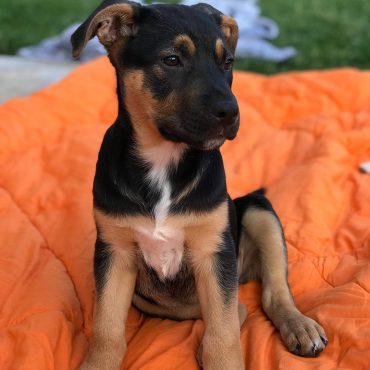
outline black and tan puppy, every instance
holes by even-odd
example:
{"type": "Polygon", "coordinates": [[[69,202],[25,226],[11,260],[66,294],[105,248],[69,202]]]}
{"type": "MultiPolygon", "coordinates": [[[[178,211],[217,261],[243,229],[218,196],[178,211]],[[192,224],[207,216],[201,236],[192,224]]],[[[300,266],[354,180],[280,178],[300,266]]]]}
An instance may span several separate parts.
{"type": "Polygon", "coordinates": [[[280,222],[271,205],[260,191],[233,201],[228,196],[222,159],[219,149],[226,139],[234,139],[239,127],[238,105],[231,91],[233,58],[238,36],[238,27],[233,19],[204,4],[194,6],[166,5],[141,6],[132,2],[105,1],[80,27],[72,37],[74,56],[78,58],[88,40],[96,35],[107,50],[117,76],[119,110],[117,119],[105,135],[99,155],[93,191],[97,236],[94,265],[97,294],[93,331],[89,352],[80,369],[112,370],[120,368],[126,349],[124,334],[127,313],[131,304],[149,315],[172,318],[178,320],[203,318],[205,329],[200,358],[206,370],[239,370],[244,368],[240,343],[240,326],[246,318],[246,311],[237,301],[238,284],[252,278],[261,278],[263,285],[263,309],[279,331],[284,342],[290,351],[303,356],[315,356],[325,347],[327,340],[323,329],[314,321],[300,313],[294,304],[287,282],[287,264],[284,238],[280,222]]]}

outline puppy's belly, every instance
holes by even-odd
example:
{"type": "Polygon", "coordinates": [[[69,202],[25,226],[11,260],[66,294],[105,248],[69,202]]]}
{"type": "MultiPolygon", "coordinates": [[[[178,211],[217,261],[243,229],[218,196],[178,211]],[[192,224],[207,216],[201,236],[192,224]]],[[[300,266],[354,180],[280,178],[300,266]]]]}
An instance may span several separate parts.
{"type": "Polygon", "coordinates": [[[154,225],[149,227],[139,227],[135,229],[136,240],[143,256],[146,264],[152,267],[156,272],[161,280],[174,278],[180,269],[184,252],[184,230],[172,228],[165,225],[157,226],[154,225]]]}

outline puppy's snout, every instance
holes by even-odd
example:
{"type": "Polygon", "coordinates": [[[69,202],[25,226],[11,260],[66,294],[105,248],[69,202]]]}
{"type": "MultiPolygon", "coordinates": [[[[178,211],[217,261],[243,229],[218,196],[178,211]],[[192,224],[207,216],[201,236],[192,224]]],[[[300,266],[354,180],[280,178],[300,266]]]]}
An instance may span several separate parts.
{"type": "Polygon", "coordinates": [[[215,117],[219,131],[223,137],[230,140],[234,139],[237,133],[239,126],[239,109],[236,100],[233,99],[225,101],[221,101],[216,104],[213,110],[213,116],[215,117]]]}
{"type": "Polygon", "coordinates": [[[239,109],[237,103],[233,101],[223,101],[217,103],[213,111],[213,114],[221,124],[225,127],[229,126],[234,124],[239,114],[239,109]]]}

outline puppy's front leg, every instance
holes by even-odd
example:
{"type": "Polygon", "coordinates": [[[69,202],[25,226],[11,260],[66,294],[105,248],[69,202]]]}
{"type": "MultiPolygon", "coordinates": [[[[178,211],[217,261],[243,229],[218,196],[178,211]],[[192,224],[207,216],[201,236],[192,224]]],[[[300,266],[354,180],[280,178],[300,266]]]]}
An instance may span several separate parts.
{"type": "Polygon", "coordinates": [[[205,324],[205,331],[202,346],[202,365],[205,370],[240,370],[244,369],[241,351],[240,338],[240,326],[237,293],[237,272],[235,252],[231,235],[226,232],[216,239],[214,234],[203,235],[205,230],[199,230],[189,244],[189,251],[194,271],[198,296],[201,307],[202,317],[205,324]]]}
{"type": "Polygon", "coordinates": [[[125,331],[125,325],[128,311],[131,305],[135,284],[137,274],[134,254],[133,250],[113,248],[98,239],[96,244],[95,257],[95,275],[97,286],[96,302],[94,315],[93,332],[88,353],[86,359],[78,370],[119,370],[126,350],[125,331]]]}

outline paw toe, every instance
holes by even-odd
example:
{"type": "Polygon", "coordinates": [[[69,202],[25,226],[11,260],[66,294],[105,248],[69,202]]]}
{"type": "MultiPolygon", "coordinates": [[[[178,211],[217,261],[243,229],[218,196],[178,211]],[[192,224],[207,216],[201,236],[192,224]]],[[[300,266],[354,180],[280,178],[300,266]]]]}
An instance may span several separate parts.
{"type": "Polygon", "coordinates": [[[328,342],[324,330],[314,321],[309,318],[301,315],[289,319],[281,326],[280,331],[283,340],[290,351],[291,352],[297,355],[305,357],[317,357],[324,349],[328,342]]]}
{"type": "Polygon", "coordinates": [[[323,343],[325,347],[328,343],[328,339],[326,337],[320,336],[322,343],[323,341],[323,343]]]}

